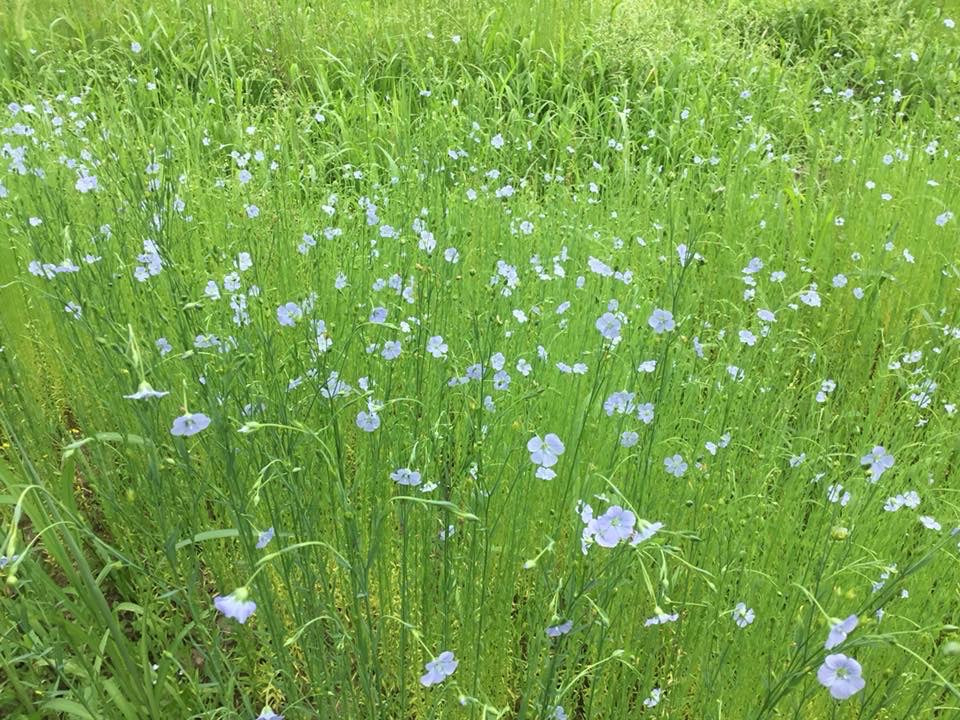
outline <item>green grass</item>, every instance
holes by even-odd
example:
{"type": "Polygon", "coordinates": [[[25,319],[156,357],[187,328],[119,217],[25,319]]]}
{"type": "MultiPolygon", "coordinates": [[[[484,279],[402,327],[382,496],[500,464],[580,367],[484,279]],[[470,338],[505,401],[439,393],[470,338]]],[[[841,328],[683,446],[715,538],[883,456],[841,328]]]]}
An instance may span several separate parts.
{"type": "Polygon", "coordinates": [[[268,705],[287,718],[475,718],[854,719],[949,718],[960,710],[959,541],[960,379],[960,165],[960,36],[958,3],[891,1],[508,2],[111,2],[34,0],[0,5],[0,90],[19,112],[0,110],[0,577],[0,716],[22,718],[251,718],[268,705]],[[598,516],[617,504],[664,528],[639,544],[581,549],[581,501],[598,516]],[[844,653],[862,664],[865,689],[836,701],[816,677],[827,653],[844,653]],[[538,479],[526,443],[552,432],[565,444],[551,479],[538,479]],[[213,598],[244,587],[257,609],[243,625],[215,610],[213,598]],[[449,649],[460,664],[441,684],[421,686],[424,664],[449,649]],[[618,390],[654,407],[653,421],[603,408],[618,390]],[[860,623],[842,646],[824,649],[831,621],[856,613],[860,623]],[[895,461],[874,484],[860,458],[881,444],[895,461]],[[188,438],[170,434],[177,416],[205,413],[211,425],[188,438]],[[605,341],[595,323],[607,312],[621,313],[620,342],[605,341]],[[147,239],[161,256],[159,272],[136,278],[147,239]],[[673,313],[675,329],[656,334],[647,321],[656,307],[673,313]],[[886,512],[887,499],[914,490],[921,504],[886,512]],[[391,481],[398,467],[420,471],[420,487],[391,481]],[[278,308],[293,301],[303,314],[290,325],[278,323],[278,308]],[[756,619],[741,629],[731,613],[743,601],[756,619]],[[125,400],[144,382],[168,396],[125,400]],[[380,418],[373,433],[357,427],[361,410],[380,418]],[[678,453],[688,468],[677,478],[664,465],[678,453]],[[427,351],[437,334],[448,344],[446,358],[427,351]],[[553,639],[544,631],[569,619],[571,632],[553,639]],[[352,389],[329,397],[332,372],[352,389]],[[482,362],[483,378],[451,384],[482,362]],[[76,189],[83,174],[96,175],[96,190],[76,189]],[[276,537],[258,550],[258,533],[272,526],[276,537]],[[390,341],[403,346],[396,360],[383,357],[390,341]],[[316,320],[332,345],[319,352],[316,320]],[[246,298],[240,325],[230,301],[246,298]],[[648,626],[662,612],[678,619],[648,626]]]}

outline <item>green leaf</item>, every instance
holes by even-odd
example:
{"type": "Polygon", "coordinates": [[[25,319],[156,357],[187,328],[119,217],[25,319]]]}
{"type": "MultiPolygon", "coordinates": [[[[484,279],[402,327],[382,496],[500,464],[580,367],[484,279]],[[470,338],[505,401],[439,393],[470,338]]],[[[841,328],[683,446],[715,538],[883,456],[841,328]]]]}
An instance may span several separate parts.
{"type": "Polygon", "coordinates": [[[232,538],[239,536],[239,530],[232,529],[226,529],[206,531],[196,534],[192,538],[178,542],[175,547],[179,550],[193,544],[210,540],[232,538]]]}
{"type": "Polygon", "coordinates": [[[397,496],[390,499],[393,501],[409,501],[427,506],[431,505],[445,508],[457,516],[465,520],[478,521],[479,519],[477,516],[465,511],[448,501],[432,500],[408,496],[397,496]]]}
{"type": "Polygon", "coordinates": [[[142,607],[136,604],[128,602],[122,602],[114,606],[114,609],[119,612],[131,612],[139,615],[143,615],[145,611],[142,607]]]}
{"type": "Polygon", "coordinates": [[[71,700],[61,698],[48,701],[41,706],[43,710],[48,710],[71,717],[80,718],[84,720],[98,720],[88,710],[78,703],[71,700]]]}
{"type": "Polygon", "coordinates": [[[122,443],[130,445],[143,446],[149,444],[149,441],[138,435],[134,434],[123,434],[115,432],[100,432],[73,442],[64,447],[62,456],[64,460],[68,459],[78,450],[89,443],[95,441],[107,443],[122,443]]]}

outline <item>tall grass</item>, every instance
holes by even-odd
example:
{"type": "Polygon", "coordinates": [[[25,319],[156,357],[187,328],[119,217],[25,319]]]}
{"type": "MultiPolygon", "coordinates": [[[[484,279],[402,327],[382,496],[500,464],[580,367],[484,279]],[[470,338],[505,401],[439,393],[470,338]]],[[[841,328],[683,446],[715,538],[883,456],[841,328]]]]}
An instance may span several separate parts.
{"type": "Polygon", "coordinates": [[[463,2],[46,2],[0,8],[0,87],[8,107],[0,140],[0,518],[3,524],[0,715],[27,718],[256,718],[267,707],[294,718],[946,718],[959,709],[957,425],[959,98],[957,7],[906,2],[484,3],[463,2]],[[825,656],[839,652],[861,663],[865,689],[840,702],[816,678],[825,656]],[[644,533],[606,548],[584,525],[620,505],[644,533]],[[529,441],[554,433],[564,445],[553,464],[537,470],[529,441]],[[257,608],[242,624],[213,605],[236,589],[257,608]],[[424,665],[449,650],[459,662],[452,674],[425,688],[424,665]],[[841,646],[824,648],[832,624],[853,614],[860,622],[841,646]],[[863,460],[878,445],[893,463],[877,477],[863,460]],[[176,418],[204,414],[210,426],[184,437],[176,418]],[[647,322],[656,309],[671,313],[672,329],[647,322]],[[167,396],[129,400],[145,384],[167,396]]]}

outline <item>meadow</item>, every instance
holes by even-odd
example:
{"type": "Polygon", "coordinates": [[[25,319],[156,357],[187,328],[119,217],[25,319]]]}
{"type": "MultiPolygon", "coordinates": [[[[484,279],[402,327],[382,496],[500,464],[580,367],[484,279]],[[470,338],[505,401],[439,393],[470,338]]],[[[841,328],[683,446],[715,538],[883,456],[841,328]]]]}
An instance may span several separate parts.
{"type": "Polygon", "coordinates": [[[0,19],[0,718],[85,720],[424,719],[902,720],[960,718],[960,101],[960,3],[953,0],[501,0],[209,0],[4,0],[0,19]]]}

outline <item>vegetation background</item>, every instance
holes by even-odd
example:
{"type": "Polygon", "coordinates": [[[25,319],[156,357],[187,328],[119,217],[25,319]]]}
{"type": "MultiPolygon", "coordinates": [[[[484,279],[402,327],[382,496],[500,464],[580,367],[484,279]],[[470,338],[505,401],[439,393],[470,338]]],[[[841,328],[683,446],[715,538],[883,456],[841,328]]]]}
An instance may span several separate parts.
{"type": "Polygon", "coordinates": [[[296,718],[950,718],[960,714],[958,518],[958,235],[960,204],[960,3],[950,0],[433,1],[193,0],[4,0],[0,7],[0,94],[9,109],[0,138],[0,574],[0,716],[14,718],[254,718],[266,708],[296,718]],[[616,503],[665,528],[638,546],[582,550],[578,499],[601,511],[616,503]],[[832,618],[860,617],[843,651],[862,663],[866,689],[836,702],[816,679],[832,618]],[[234,271],[238,253],[250,253],[246,324],[203,289],[234,271]],[[525,444],[553,432],[566,444],[552,481],[536,479],[525,444]],[[493,390],[489,377],[452,388],[447,382],[501,351],[513,376],[509,390],[493,390]],[[653,423],[603,411],[604,399],[623,389],[656,406],[653,423]],[[278,325],[276,309],[294,300],[323,322],[333,347],[318,355],[316,324],[278,325]],[[244,587],[258,609],[243,625],[218,613],[212,599],[244,587]],[[460,664],[440,686],[422,687],[423,664],[449,649],[460,664]],[[860,460],[877,445],[892,453],[895,465],[873,484],[860,460]],[[185,412],[208,414],[211,425],[190,438],[171,435],[171,422],[185,412]],[[147,238],[158,248],[163,270],[142,283],[134,274],[147,238]],[[623,312],[623,342],[604,342],[594,323],[605,312],[623,312]],[[390,481],[400,467],[419,469],[433,494],[390,481]],[[645,322],[654,307],[671,310],[677,329],[658,335],[645,322]],[[322,395],[332,371],[359,389],[345,398],[322,395]],[[414,301],[370,289],[396,272],[414,301]],[[426,222],[439,245],[429,254],[409,227],[426,222]],[[922,498],[920,510],[883,508],[912,489],[922,498]],[[664,460],[679,453],[689,467],[679,478],[665,472],[664,460]],[[169,396],[130,401],[142,380],[169,396]],[[442,360],[423,350],[435,334],[451,348],[442,360]],[[382,420],[369,434],[354,419],[365,408],[382,420]],[[732,614],[743,601],[757,618],[741,629],[732,614]],[[379,350],[400,337],[404,353],[390,361],[379,350]],[[587,364],[585,375],[560,373],[555,362],[587,364]],[[370,309],[387,304],[388,323],[369,323],[370,309]],[[572,631],[554,639],[543,632],[569,619],[572,631]],[[536,365],[530,377],[512,369],[521,358],[536,365]],[[258,549],[259,533],[272,526],[277,536],[258,549]]]}

